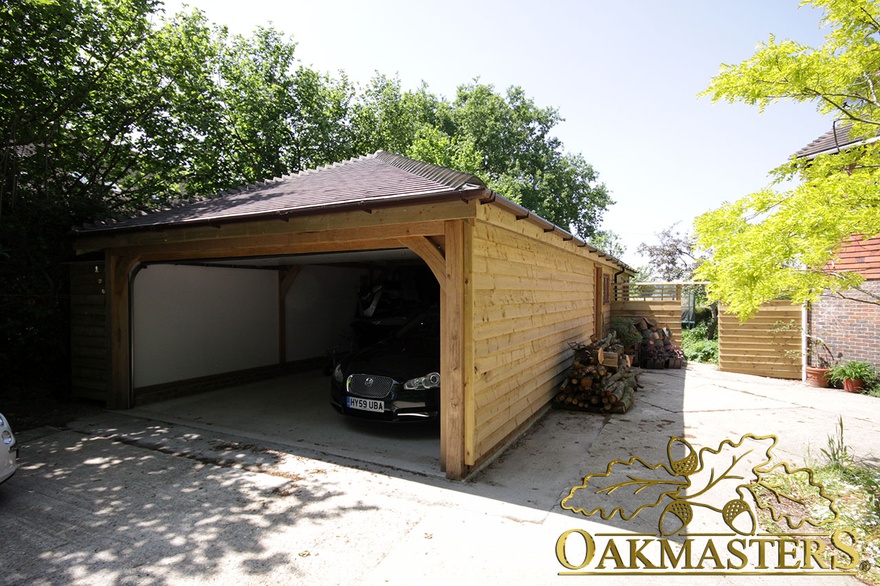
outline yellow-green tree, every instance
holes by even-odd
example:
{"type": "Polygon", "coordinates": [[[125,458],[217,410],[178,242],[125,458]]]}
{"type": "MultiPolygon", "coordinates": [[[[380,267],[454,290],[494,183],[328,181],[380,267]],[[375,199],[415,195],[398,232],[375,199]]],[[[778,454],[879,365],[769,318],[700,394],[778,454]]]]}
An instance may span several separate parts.
{"type": "MultiPolygon", "coordinates": [[[[739,102],[757,106],[762,111],[767,105],[786,100],[816,103],[818,111],[844,126],[852,126],[850,136],[863,138],[855,145],[832,154],[821,154],[811,159],[795,158],[773,171],[774,185],[698,217],[694,225],[699,247],[711,253],[711,259],[701,265],[695,277],[709,281],[709,296],[723,302],[743,319],[754,313],[764,301],[787,296],[797,303],[817,299],[825,289],[842,296],[863,282],[860,275],[826,270],[845,239],[854,234],[870,238],[880,233],[880,143],[873,140],[880,130],[880,3],[873,0],[806,0],[800,4],[824,9],[823,24],[828,30],[822,46],[810,47],[791,40],[777,41],[773,36],[759,46],[752,57],[736,66],[725,65],[703,93],[716,101],[739,102]],[[794,188],[779,188],[790,180],[795,180],[794,188]]],[[[880,304],[878,297],[862,295],[861,299],[880,304]]]]}

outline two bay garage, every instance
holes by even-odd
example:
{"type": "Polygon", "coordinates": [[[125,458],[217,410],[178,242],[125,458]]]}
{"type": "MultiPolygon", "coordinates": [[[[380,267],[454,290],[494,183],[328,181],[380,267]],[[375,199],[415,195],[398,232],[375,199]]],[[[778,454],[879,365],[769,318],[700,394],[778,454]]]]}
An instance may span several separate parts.
{"type": "Polygon", "coordinates": [[[609,282],[626,278],[631,269],[485,187],[476,177],[379,151],[373,155],[126,220],[81,227],[75,245],[87,268],[73,276],[74,316],[81,314],[81,329],[74,320],[74,372],[91,372],[91,396],[104,399],[111,408],[131,408],[141,401],[215,382],[215,377],[246,376],[271,368],[282,370],[325,360],[328,352],[344,350],[352,337],[369,338],[380,333],[364,322],[364,310],[386,303],[399,308],[439,301],[441,319],[441,367],[440,466],[450,478],[459,478],[494,454],[542,413],[553,395],[571,357],[568,344],[602,332],[610,315],[609,282]],[[87,343],[77,343],[78,331],[95,337],[87,343]],[[89,347],[89,356],[77,357],[76,346],[89,347]],[[370,297],[380,285],[383,298],[370,297]]]}
{"type": "Polygon", "coordinates": [[[255,379],[265,372],[326,367],[335,357],[368,344],[392,332],[408,318],[439,302],[439,285],[418,255],[406,250],[396,250],[194,262],[146,264],[138,268],[132,282],[131,336],[132,350],[132,384],[136,406],[181,390],[181,380],[207,387],[212,381],[221,386],[225,378],[250,371],[255,379]]]}

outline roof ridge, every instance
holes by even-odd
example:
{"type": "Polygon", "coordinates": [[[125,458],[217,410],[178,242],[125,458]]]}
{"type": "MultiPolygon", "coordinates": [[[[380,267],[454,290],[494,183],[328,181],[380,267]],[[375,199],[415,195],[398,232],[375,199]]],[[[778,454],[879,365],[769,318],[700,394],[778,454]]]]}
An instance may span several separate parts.
{"type": "Polygon", "coordinates": [[[384,163],[421,177],[447,186],[453,189],[460,189],[466,185],[487,186],[480,178],[472,174],[429,163],[423,162],[379,149],[371,156],[384,163]]]}

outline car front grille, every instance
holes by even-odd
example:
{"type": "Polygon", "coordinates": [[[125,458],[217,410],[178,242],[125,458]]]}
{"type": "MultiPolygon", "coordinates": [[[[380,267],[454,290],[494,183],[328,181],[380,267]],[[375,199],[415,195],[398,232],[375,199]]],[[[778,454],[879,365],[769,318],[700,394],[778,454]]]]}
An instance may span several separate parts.
{"type": "Polygon", "coordinates": [[[378,399],[385,398],[390,392],[395,381],[389,377],[359,374],[349,375],[347,386],[347,391],[351,394],[363,397],[378,399]]]}

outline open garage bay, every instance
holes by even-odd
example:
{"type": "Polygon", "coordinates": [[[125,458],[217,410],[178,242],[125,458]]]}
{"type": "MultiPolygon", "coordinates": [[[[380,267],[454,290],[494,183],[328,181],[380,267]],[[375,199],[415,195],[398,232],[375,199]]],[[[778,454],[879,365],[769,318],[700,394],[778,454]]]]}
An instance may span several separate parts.
{"type": "Polygon", "coordinates": [[[226,432],[236,436],[294,447],[299,451],[311,451],[427,475],[440,476],[440,432],[438,422],[423,422],[389,423],[357,420],[341,416],[331,408],[329,400],[329,379],[320,369],[145,405],[128,413],[151,419],[184,424],[190,427],[226,432]]]}

